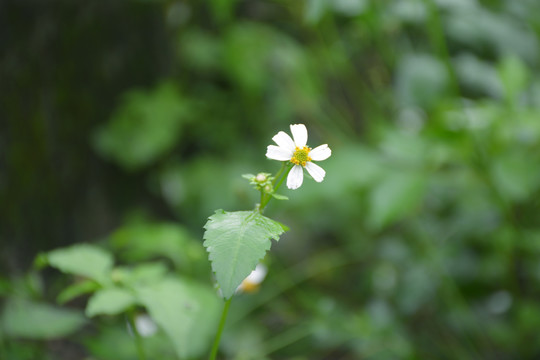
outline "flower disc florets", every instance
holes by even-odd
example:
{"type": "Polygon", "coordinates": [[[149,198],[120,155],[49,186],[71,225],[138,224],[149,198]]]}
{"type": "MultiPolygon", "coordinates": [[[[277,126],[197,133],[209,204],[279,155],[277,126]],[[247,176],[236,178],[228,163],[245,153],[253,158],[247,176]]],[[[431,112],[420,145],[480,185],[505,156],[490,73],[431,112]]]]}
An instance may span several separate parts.
{"type": "Polygon", "coordinates": [[[305,167],[307,162],[312,160],[310,156],[309,158],[309,153],[312,149],[306,146],[305,146],[302,148],[296,147],[293,156],[290,161],[291,161],[291,163],[305,167]]]}

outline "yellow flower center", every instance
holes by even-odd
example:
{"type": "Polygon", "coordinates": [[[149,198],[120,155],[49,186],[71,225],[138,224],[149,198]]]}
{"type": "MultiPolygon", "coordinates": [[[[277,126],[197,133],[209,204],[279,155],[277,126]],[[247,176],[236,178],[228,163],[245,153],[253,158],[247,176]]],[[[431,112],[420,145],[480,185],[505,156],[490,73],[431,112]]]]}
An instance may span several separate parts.
{"type": "Polygon", "coordinates": [[[305,146],[302,148],[296,147],[294,154],[290,161],[294,164],[297,165],[305,166],[307,162],[312,160],[310,156],[309,158],[309,153],[312,149],[306,146],[305,146]]]}
{"type": "Polygon", "coordinates": [[[243,280],[243,281],[240,286],[242,291],[246,292],[247,293],[254,293],[258,291],[260,287],[260,284],[258,283],[251,282],[247,280],[243,280]]]}

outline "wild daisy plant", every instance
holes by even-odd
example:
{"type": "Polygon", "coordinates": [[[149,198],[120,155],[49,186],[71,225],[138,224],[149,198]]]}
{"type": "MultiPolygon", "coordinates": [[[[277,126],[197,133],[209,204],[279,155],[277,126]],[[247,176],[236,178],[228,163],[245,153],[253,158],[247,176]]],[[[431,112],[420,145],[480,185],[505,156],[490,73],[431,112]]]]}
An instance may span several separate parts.
{"type": "Polygon", "coordinates": [[[260,283],[266,274],[266,268],[262,269],[260,262],[270,248],[272,239],[278,241],[281,234],[288,230],[286,226],[263,215],[263,211],[271,199],[287,200],[287,197],[276,193],[286,178],[288,189],[297,189],[303,184],[304,170],[317,182],[323,182],[326,172],[313,161],[325,160],[331,156],[331,150],[327,144],[312,148],[307,145],[308,135],[306,127],[302,124],[289,125],[293,138],[281,130],[272,139],[276,145],[268,145],[266,154],[267,158],[283,162],[281,168],[275,175],[265,172],[243,175],[260,194],[260,200],[254,210],[229,212],[218,210],[209,218],[205,226],[204,241],[220,293],[225,301],[223,311],[209,359],[216,359],[220,340],[232,298],[235,293],[241,291],[248,291],[260,283]]]}

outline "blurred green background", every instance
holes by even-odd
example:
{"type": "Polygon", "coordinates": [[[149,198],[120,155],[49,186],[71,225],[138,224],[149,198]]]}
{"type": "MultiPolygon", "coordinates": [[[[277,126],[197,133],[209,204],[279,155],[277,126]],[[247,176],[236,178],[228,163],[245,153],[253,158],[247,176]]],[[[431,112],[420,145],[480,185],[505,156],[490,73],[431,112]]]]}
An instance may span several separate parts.
{"type": "MultiPolygon", "coordinates": [[[[81,315],[86,301],[84,296],[57,308],[56,297],[71,279],[53,269],[35,269],[33,260],[41,252],[81,242],[94,243],[114,253],[116,264],[130,264],[162,259],[170,271],[211,287],[211,271],[202,243],[203,225],[215,209],[250,210],[259,198],[240,174],[277,171],[279,164],[264,157],[272,136],[295,122],[308,126],[310,146],[328,143],[334,155],[320,165],[328,172],[321,184],[307,179],[299,191],[282,190],[291,200],[271,203],[265,213],[292,228],[273,247],[266,261],[270,271],[259,292],[234,298],[220,356],[230,359],[540,359],[540,3],[536,0],[237,0],[182,1],[43,1],[1,1],[0,5],[0,297],[3,305],[0,321],[0,358],[8,360],[37,359],[135,359],[134,349],[122,318],[102,317],[89,321],[81,315]]],[[[149,359],[177,359],[170,343],[158,333],[147,344],[149,359]]]]}

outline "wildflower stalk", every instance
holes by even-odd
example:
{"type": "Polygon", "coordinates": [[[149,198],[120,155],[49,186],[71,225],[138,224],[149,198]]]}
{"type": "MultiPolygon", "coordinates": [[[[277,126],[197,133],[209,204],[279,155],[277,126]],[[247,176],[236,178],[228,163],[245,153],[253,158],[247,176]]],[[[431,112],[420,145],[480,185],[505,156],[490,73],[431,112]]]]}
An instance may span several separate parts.
{"type": "Polygon", "coordinates": [[[237,256],[233,262],[226,258],[227,253],[219,243],[219,252],[212,247],[225,232],[224,228],[229,227],[231,231],[225,236],[240,246],[246,248],[247,239],[245,228],[249,227],[258,239],[267,243],[254,246],[248,245],[251,250],[248,259],[240,262],[245,267],[262,258],[270,245],[271,238],[278,240],[280,235],[286,231],[286,227],[261,215],[264,209],[272,197],[281,200],[287,200],[287,196],[276,194],[286,177],[288,189],[297,189],[302,185],[304,168],[316,182],[322,182],[326,173],[321,167],[311,161],[323,161],[331,156],[331,150],[326,143],[313,149],[307,146],[308,133],[304,124],[294,124],[290,126],[292,138],[282,130],[272,138],[277,145],[268,145],[266,157],[275,160],[282,161],[282,166],[275,176],[268,173],[248,174],[242,175],[261,193],[260,202],[255,209],[259,214],[247,214],[252,220],[255,216],[257,222],[246,218],[245,212],[226,212],[220,210],[210,217],[205,227],[205,245],[211,256],[218,283],[225,278],[222,289],[225,302],[214,342],[208,360],[215,360],[219,349],[220,341],[233,295],[238,289],[231,285],[231,278],[235,283],[240,281],[228,271],[223,270],[224,266],[231,265],[238,270],[239,260],[237,256]]]}
{"type": "Polygon", "coordinates": [[[215,360],[217,355],[218,350],[221,336],[223,332],[224,327],[228,313],[231,301],[232,301],[232,297],[231,296],[225,303],[218,328],[218,333],[217,331],[216,337],[213,344],[209,358],[209,360],[215,360]]]}
{"type": "Polygon", "coordinates": [[[288,163],[283,163],[282,167],[276,176],[276,178],[277,184],[274,184],[274,191],[276,191],[281,185],[285,179],[292,168],[293,167],[290,167],[288,163]],[[287,170],[279,180],[279,182],[278,179],[281,174],[285,169],[287,170]]]}

